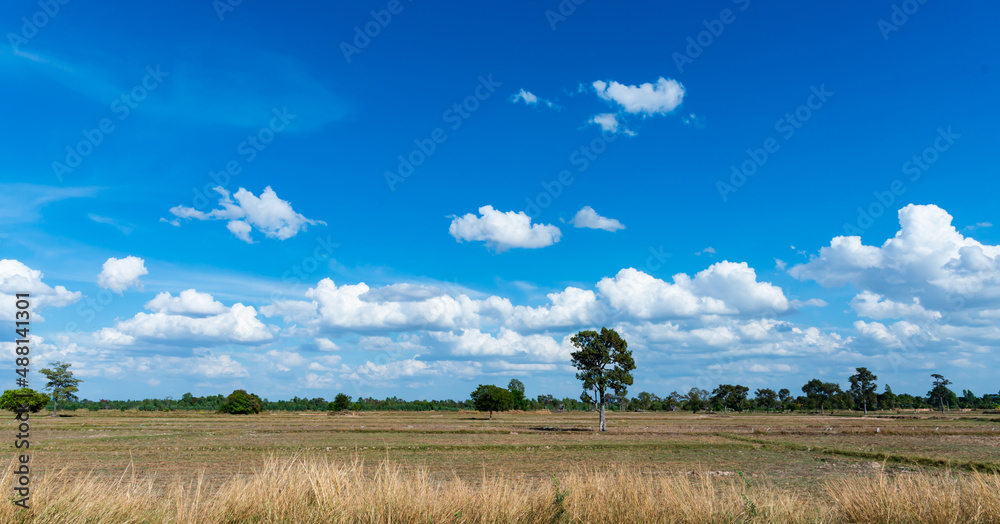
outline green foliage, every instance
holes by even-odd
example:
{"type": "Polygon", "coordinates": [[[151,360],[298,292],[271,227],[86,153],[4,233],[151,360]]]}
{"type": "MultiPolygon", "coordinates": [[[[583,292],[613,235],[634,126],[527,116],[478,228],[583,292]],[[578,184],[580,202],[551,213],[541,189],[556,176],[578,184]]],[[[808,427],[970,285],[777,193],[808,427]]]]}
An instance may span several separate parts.
{"type": "Polygon", "coordinates": [[[330,403],[329,408],[332,411],[340,411],[349,410],[351,403],[351,397],[343,393],[338,393],[335,397],[334,401],[330,403]]]}
{"type": "Polygon", "coordinates": [[[238,414],[258,414],[263,408],[263,402],[257,395],[248,393],[242,389],[236,390],[227,397],[226,400],[219,409],[219,413],[238,414]]]}
{"type": "Polygon", "coordinates": [[[860,405],[866,413],[869,406],[872,406],[877,400],[877,383],[876,385],[877,376],[864,367],[858,367],[855,374],[850,377],[849,380],[851,385],[850,392],[853,397],[855,406],[860,405]]]}
{"type": "Polygon", "coordinates": [[[480,385],[470,396],[475,407],[479,411],[488,411],[491,419],[494,411],[500,412],[512,409],[514,404],[514,396],[508,390],[492,385],[480,385]]]}
{"type": "Polygon", "coordinates": [[[755,399],[758,407],[765,408],[768,412],[777,407],[779,403],[778,398],[778,394],[772,389],[765,388],[755,390],[755,399]]]}
{"type": "Polygon", "coordinates": [[[717,403],[726,411],[733,409],[742,412],[743,406],[747,399],[749,388],[745,386],[737,385],[721,384],[712,392],[713,396],[712,398],[713,402],[717,403]]]}
{"type": "Polygon", "coordinates": [[[517,379],[512,379],[507,387],[513,398],[513,409],[517,409],[524,410],[528,408],[529,404],[525,396],[525,388],[523,383],[517,379]]]}
{"type": "Polygon", "coordinates": [[[71,364],[66,362],[57,361],[49,364],[51,368],[43,368],[39,372],[46,377],[48,381],[44,389],[51,392],[53,404],[53,415],[57,414],[58,403],[60,400],[69,401],[74,401],[78,400],[76,394],[78,391],[77,385],[83,380],[75,378],[70,370],[71,364]]]}
{"type": "Polygon", "coordinates": [[[579,350],[571,354],[572,364],[580,371],[575,377],[583,382],[582,401],[601,406],[601,431],[606,431],[604,424],[604,408],[610,399],[608,394],[609,390],[613,391],[615,397],[621,398],[627,396],[627,386],[634,384],[631,372],[636,367],[631,352],[627,348],[627,343],[615,330],[602,327],[600,333],[593,331],[581,331],[571,337],[571,343],[579,350]],[[595,393],[594,397],[589,396],[591,391],[595,393]]]}
{"type": "Polygon", "coordinates": [[[929,404],[940,407],[943,413],[946,407],[952,404],[952,400],[957,405],[957,395],[946,386],[951,385],[951,381],[946,379],[941,374],[931,374],[934,379],[933,384],[933,388],[927,395],[929,404]]]}
{"type": "Polygon", "coordinates": [[[11,411],[20,411],[25,403],[28,405],[28,412],[35,413],[46,407],[50,399],[46,394],[37,392],[28,388],[22,388],[17,390],[6,390],[0,397],[0,409],[11,411]]]}

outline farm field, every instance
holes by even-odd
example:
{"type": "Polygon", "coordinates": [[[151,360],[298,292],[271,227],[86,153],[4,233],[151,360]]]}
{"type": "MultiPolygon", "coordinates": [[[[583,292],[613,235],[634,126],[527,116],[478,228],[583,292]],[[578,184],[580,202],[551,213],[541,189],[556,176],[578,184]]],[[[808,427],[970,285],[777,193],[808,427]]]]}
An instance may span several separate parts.
{"type": "Polygon", "coordinates": [[[542,479],[573,468],[604,469],[624,467],[655,473],[713,471],[765,476],[780,485],[800,487],[840,476],[873,471],[878,457],[855,456],[858,452],[892,454],[886,468],[905,469],[926,465],[923,461],[952,461],[960,470],[963,463],[1000,464],[1000,416],[969,413],[942,418],[940,414],[850,416],[770,414],[609,413],[609,432],[594,432],[597,416],[592,413],[519,412],[495,414],[491,421],[484,412],[365,412],[345,414],[268,412],[260,415],[237,416],[184,412],[76,412],[55,418],[34,417],[32,447],[36,469],[61,468],[118,477],[131,463],[138,475],[166,482],[178,476],[192,477],[203,471],[209,480],[222,480],[255,467],[266,457],[322,457],[341,462],[360,460],[370,465],[385,461],[408,468],[424,468],[434,477],[480,478],[484,470],[542,479]]]}
{"type": "MultiPolygon", "coordinates": [[[[582,475],[624,475],[640,479],[681,478],[723,482],[725,486],[766,484],[769,491],[823,508],[831,505],[827,485],[869,478],[873,483],[901,477],[946,478],[973,476],[972,470],[1000,472],[1000,415],[982,413],[869,415],[630,413],[609,413],[609,432],[597,433],[595,413],[518,412],[489,415],[476,412],[368,412],[340,414],[271,412],[247,416],[184,412],[78,412],[54,418],[33,417],[31,448],[34,475],[44,477],[59,472],[58,478],[86,478],[102,486],[128,479],[131,486],[143,486],[147,493],[168,493],[199,482],[208,492],[236,479],[251,479],[277,464],[321,464],[343,468],[369,478],[389,470],[439,486],[460,480],[467,489],[488,484],[498,475],[521,486],[550,486],[554,480],[582,475]]],[[[37,492],[37,504],[44,504],[45,492],[37,492]]]]}

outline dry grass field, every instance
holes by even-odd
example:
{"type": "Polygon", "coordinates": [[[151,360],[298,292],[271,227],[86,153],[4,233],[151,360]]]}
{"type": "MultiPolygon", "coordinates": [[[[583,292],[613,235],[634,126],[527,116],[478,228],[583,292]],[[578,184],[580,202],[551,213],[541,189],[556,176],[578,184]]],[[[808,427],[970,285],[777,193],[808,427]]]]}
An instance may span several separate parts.
{"type": "MultiPolygon", "coordinates": [[[[33,510],[22,514],[6,503],[0,520],[34,522],[560,522],[629,522],[646,520],[672,522],[834,522],[843,521],[918,522],[1000,522],[1000,415],[982,413],[853,415],[758,414],[610,413],[608,433],[595,433],[596,415],[589,413],[503,413],[489,417],[475,412],[359,413],[355,414],[283,413],[237,416],[184,412],[80,412],[57,418],[32,418],[33,510]]],[[[8,468],[3,485],[14,484],[8,468]]],[[[11,443],[16,428],[8,421],[11,443]]]]}

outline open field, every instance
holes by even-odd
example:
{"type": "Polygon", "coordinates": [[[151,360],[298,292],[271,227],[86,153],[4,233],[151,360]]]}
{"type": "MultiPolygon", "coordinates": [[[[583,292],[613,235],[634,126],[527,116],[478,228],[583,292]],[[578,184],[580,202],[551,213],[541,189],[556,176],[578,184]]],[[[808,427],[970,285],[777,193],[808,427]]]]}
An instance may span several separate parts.
{"type": "MultiPolygon", "coordinates": [[[[231,481],[252,482],[265,463],[276,469],[272,475],[293,475],[295,468],[336,467],[339,475],[358,475],[371,482],[389,473],[443,487],[460,481],[466,490],[482,489],[497,474],[515,485],[545,492],[545,504],[552,505],[553,478],[584,488],[586,475],[620,479],[624,475],[653,491],[665,489],[659,482],[688,482],[730,491],[758,488],[758,495],[793,498],[823,512],[802,516],[806,521],[830,518],[835,498],[829,488],[843,482],[845,487],[910,478],[955,483],[975,478],[971,471],[1000,472],[1000,415],[979,413],[870,415],[866,417],[837,415],[765,414],[609,413],[609,433],[595,433],[595,413],[503,413],[489,417],[477,412],[412,412],[339,414],[313,413],[267,413],[248,417],[184,412],[80,412],[57,418],[32,418],[32,463],[35,476],[61,471],[60,478],[78,478],[89,474],[90,482],[107,483],[124,479],[151,492],[167,493],[200,480],[203,490],[215,490],[231,481]]],[[[742,496],[734,493],[737,517],[748,507],[742,496]]],[[[44,507],[46,494],[38,484],[33,504],[44,507]]],[[[13,438],[14,425],[6,424],[13,438]]]]}

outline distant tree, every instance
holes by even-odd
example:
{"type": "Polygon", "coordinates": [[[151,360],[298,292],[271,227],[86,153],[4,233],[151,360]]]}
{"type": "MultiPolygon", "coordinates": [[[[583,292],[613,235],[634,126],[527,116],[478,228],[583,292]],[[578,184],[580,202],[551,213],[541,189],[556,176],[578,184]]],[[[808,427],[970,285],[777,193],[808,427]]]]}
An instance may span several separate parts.
{"type": "Polygon", "coordinates": [[[58,361],[49,364],[50,368],[43,368],[39,372],[46,377],[48,381],[44,389],[50,392],[54,407],[52,416],[57,416],[57,412],[58,402],[61,400],[73,402],[78,400],[76,393],[78,390],[77,385],[83,380],[75,378],[70,370],[71,363],[58,361]]]}
{"type": "Polygon", "coordinates": [[[858,367],[855,374],[849,377],[850,385],[850,392],[854,399],[855,405],[861,404],[866,415],[867,413],[867,408],[876,401],[877,397],[876,393],[877,387],[876,381],[878,377],[865,367],[858,367]]]}
{"type": "Polygon", "coordinates": [[[329,405],[329,409],[333,411],[341,411],[348,410],[351,404],[351,397],[343,393],[338,393],[333,401],[329,405]]]}
{"type": "Polygon", "coordinates": [[[755,392],[755,396],[758,406],[766,408],[769,413],[772,408],[776,407],[778,403],[778,396],[773,389],[757,389],[755,392]]]}
{"type": "Polygon", "coordinates": [[[525,388],[523,383],[517,379],[512,379],[509,383],[508,388],[513,398],[513,409],[517,409],[524,410],[529,406],[525,396],[525,388]]]}
{"type": "Polygon", "coordinates": [[[884,393],[880,394],[878,400],[880,408],[889,409],[895,409],[897,405],[897,397],[892,391],[890,385],[885,385],[885,389],[884,393]]]}
{"type": "Polygon", "coordinates": [[[26,403],[28,412],[35,413],[43,409],[49,401],[49,396],[43,393],[40,393],[28,388],[22,388],[17,390],[6,390],[0,397],[0,409],[12,411],[20,411],[24,409],[26,403]]]}
{"type": "Polygon", "coordinates": [[[745,386],[737,385],[722,384],[715,389],[712,393],[713,395],[712,400],[718,402],[723,408],[726,413],[730,409],[742,411],[744,403],[748,397],[749,388],[745,386]]]}
{"type": "Polygon", "coordinates": [[[824,405],[828,405],[832,410],[834,395],[841,393],[840,386],[835,383],[827,382],[823,382],[818,379],[812,379],[803,386],[802,390],[813,405],[822,413],[824,405]]]}
{"type": "Polygon", "coordinates": [[[787,409],[794,399],[791,396],[790,392],[787,388],[783,388],[778,391],[778,399],[781,404],[782,409],[787,409]]]}
{"type": "Polygon", "coordinates": [[[650,393],[644,391],[637,394],[636,400],[640,408],[646,411],[648,411],[653,404],[654,400],[658,400],[656,396],[650,393]]]}
{"type": "Polygon", "coordinates": [[[470,396],[477,411],[488,411],[491,419],[494,411],[500,412],[509,410],[513,408],[514,397],[508,390],[492,385],[480,385],[470,396]]]}
{"type": "Polygon", "coordinates": [[[696,388],[692,388],[685,397],[686,402],[685,409],[688,409],[695,413],[704,409],[706,401],[709,397],[709,393],[707,390],[696,388]]]}
{"type": "Polygon", "coordinates": [[[938,404],[940,407],[943,414],[945,411],[945,401],[956,395],[946,386],[951,384],[951,381],[946,379],[941,374],[932,374],[933,382],[933,386],[932,390],[928,392],[928,401],[932,404],[938,404]]]}
{"type": "Polygon", "coordinates": [[[218,409],[219,413],[238,414],[259,414],[263,407],[263,401],[255,394],[248,393],[243,389],[233,391],[218,409]]]}
{"type": "Polygon", "coordinates": [[[580,372],[576,374],[576,378],[582,381],[584,393],[581,398],[586,402],[591,402],[599,406],[600,413],[599,424],[599,431],[607,431],[606,425],[605,408],[611,397],[608,393],[609,389],[619,396],[627,395],[627,386],[634,384],[631,372],[636,367],[631,352],[627,348],[627,343],[616,331],[602,327],[600,333],[593,331],[580,331],[571,338],[571,342],[578,350],[571,354],[572,363],[580,372]],[[590,391],[594,391],[594,396],[590,397],[590,391]]]}

